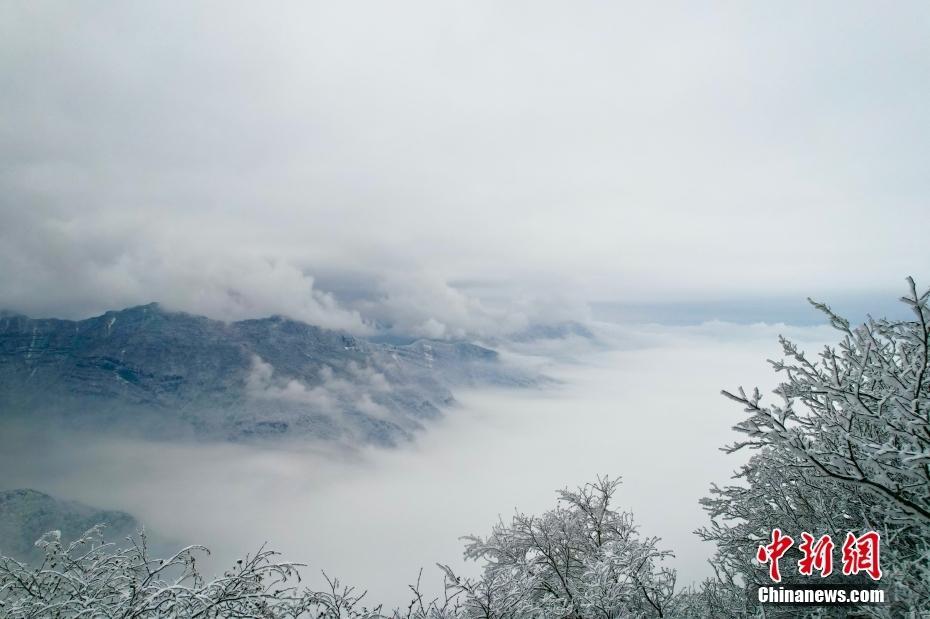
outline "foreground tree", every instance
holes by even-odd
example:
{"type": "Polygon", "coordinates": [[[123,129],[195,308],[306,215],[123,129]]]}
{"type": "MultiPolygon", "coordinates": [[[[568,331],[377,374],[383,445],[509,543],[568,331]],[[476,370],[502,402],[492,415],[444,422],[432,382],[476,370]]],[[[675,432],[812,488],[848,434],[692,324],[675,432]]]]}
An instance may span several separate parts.
{"type": "Polygon", "coordinates": [[[664,617],[669,615],[674,598],[675,572],[661,564],[672,553],[657,549],[658,539],[639,537],[631,513],[615,510],[611,504],[620,480],[599,479],[576,490],[560,490],[558,507],[540,516],[516,514],[509,523],[498,523],[487,538],[467,537],[466,557],[484,562],[482,577],[476,581],[456,578],[447,567],[446,572],[459,598],[464,616],[479,618],[531,617],[564,618],[664,617]]]}
{"type": "Polygon", "coordinates": [[[278,562],[274,552],[263,550],[242,560],[219,578],[207,581],[197,569],[197,557],[208,551],[193,545],[162,561],[150,558],[144,534],[123,549],[104,542],[98,526],[73,543],[63,545],[57,532],[49,533],[37,542],[46,555],[41,565],[31,566],[0,556],[0,616],[16,619],[55,617],[210,618],[226,617],[336,619],[454,619],[667,617],[674,606],[675,573],[660,564],[671,553],[657,549],[657,538],[640,538],[629,513],[614,510],[612,500],[620,481],[603,478],[572,491],[561,490],[557,507],[541,516],[515,515],[509,524],[499,523],[488,538],[468,537],[465,556],[483,562],[483,574],[477,579],[460,578],[447,566],[440,566],[445,581],[442,599],[425,600],[418,583],[410,587],[413,595],[410,604],[387,615],[363,604],[364,595],[327,577],[327,591],[299,588],[298,564],[278,562]]]}
{"type": "MultiPolygon", "coordinates": [[[[876,530],[881,534],[884,572],[881,586],[889,591],[893,605],[864,607],[857,612],[877,616],[901,616],[905,613],[930,609],[930,375],[928,291],[919,295],[913,280],[909,279],[909,295],[901,299],[915,313],[912,321],[873,320],[855,328],[822,303],[812,302],[843,335],[838,347],[826,347],[817,360],[810,360],[794,343],[781,338],[785,358],[771,365],[787,378],[775,391],[781,402],[764,407],[758,389],[748,396],[743,389],[723,395],[742,404],[749,417],[734,427],[746,437],[725,449],[728,453],[747,448],[759,450],[736,475],[745,485],[714,486],[704,504],[712,519],[711,525],[697,532],[705,539],[716,543],[718,579],[705,585],[709,613],[719,616],[746,616],[758,612],[751,594],[757,584],[769,583],[765,569],[753,559],[757,546],[765,544],[772,529],[828,533],[841,541],[848,531],[876,530]]],[[[786,583],[796,579],[796,548],[781,561],[787,569],[786,583]]],[[[795,607],[786,613],[796,617],[799,611],[795,607]]],[[[770,607],[767,616],[777,616],[777,611],[770,607]]]]}
{"type": "Polygon", "coordinates": [[[50,532],[37,542],[46,555],[41,564],[32,567],[7,557],[0,557],[0,616],[11,619],[68,618],[238,618],[247,617],[267,619],[306,617],[367,619],[381,616],[378,608],[370,610],[362,605],[363,595],[328,578],[329,591],[299,590],[293,583],[299,582],[298,564],[275,561],[276,553],[264,549],[242,560],[219,578],[207,581],[197,569],[197,557],[208,551],[203,547],[191,546],[166,559],[154,559],[149,556],[144,534],[125,548],[103,542],[102,527],[97,526],[69,545],[62,545],[59,532],[50,532]]]}

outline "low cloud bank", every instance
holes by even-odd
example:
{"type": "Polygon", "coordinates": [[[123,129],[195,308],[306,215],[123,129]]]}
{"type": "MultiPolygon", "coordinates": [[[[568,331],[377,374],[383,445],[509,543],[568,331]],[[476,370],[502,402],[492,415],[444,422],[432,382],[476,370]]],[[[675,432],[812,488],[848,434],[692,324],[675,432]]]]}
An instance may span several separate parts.
{"type": "MultiPolygon", "coordinates": [[[[617,503],[634,512],[644,534],[662,536],[664,547],[674,548],[682,586],[709,574],[710,548],[691,533],[706,520],[697,502],[712,481],[726,481],[743,456],[726,456],[716,449],[734,438],[730,428],[743,413],[719,396],[719,390],[741,384],[771,390],[776,380],[764,359],[778,356],[777,333],[786,333],[809,350],[835,338],[827,327],[745,326],[718,323],[695,327],[612,327],[616,348],[584,355],[571,364],[549,362],[548,370],[563,382],[542,390],[475,390],[460,394],[461,406],[431,426],[415,443],[402,449],[348,451],[316,446],[269,448],[228,444],[184,445],[137,441],[104,441],[84,436],[63,436],[46,427],[0,432],[0,486],[29,487],[102,507],[124,509],[167,538],[204,543],[215,551],[216,569],[266,541],[290,559],[309,561],[311,579],[319,569],[370,590],[371,598],[395,605],[405,601],[406,586],[423,566],[427,588],[440,583],[431,566],[438,560],[456,565],[461,555],[460,534],[485,533],[501,514],[506,518],[515,509],[539,514],[554,503],[556,488],[580,484],[603,472],[624,477],[617,503]]],[[[260,397],[337,397],[343,385],[330,384],[320,393],[305,385],[277,384],[272,367],[256,359],[251,380],[260,397]]],[[[359,379],[377,385],[377,375],[359,379]]]]}
{"type": "Polygon", "coordinates": [[[370,416],[385,418],[390,417],[390,411],[373,400],[373,395],[391,393],[392,387],[385,375],[370,367],[364,367],[352,361],[347,367],[349,378],[337,377],[331,367],[325,366],[320,370],[319,385],[309,386],[296,379],[276,379],[273,366],[256,355],[252,360],[252,368],[246,380],[247,394],[253,398],[268,400],[280,400],[308,404],[317,412],[335,415],[346,409],[358,410],[370,416]]]}

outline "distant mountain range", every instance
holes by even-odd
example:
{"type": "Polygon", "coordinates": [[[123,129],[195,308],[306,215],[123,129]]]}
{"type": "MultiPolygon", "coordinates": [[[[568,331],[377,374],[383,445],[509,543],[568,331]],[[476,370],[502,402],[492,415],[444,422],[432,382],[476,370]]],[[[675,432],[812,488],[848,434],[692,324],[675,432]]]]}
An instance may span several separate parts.
{"type": "MultiPolygon", "coordinates": [[[[442,409],[454,403],[453,388],[462,385],[532,386],[545,379],[504,364],[496,351],[472,343],[422,340],[400,345],[364,339],[277,316],[229,323],[165,309],[152,303],[78,321],[32,318],[9,314],[0,315],[0,417],[45,420],[87,430],[137,433],[150,437],[179,437],[236,441],[285,436],[310,436],[322,439],[388,445],[410,438],[425,420],[439,416],[442,409]]],[[[586,335],[575,326],[521,334],[521,338],[559,336],[568,333],[586,335]]]]}
{"type": "Polygon", "coordinates": [[[125,512],[93,508],[77,502],[61,500],[32,489],[0,490],[0,554],[22,561],[34,561],[42,557],[42,552],[34,543],[47,532],[55,530],[60,531],[62,543],[70,543],[97,524],[105,524],[104,535],[106,540],[120,542],[128,536],[136,534],[141,527],[136,519],[125,512]]]}

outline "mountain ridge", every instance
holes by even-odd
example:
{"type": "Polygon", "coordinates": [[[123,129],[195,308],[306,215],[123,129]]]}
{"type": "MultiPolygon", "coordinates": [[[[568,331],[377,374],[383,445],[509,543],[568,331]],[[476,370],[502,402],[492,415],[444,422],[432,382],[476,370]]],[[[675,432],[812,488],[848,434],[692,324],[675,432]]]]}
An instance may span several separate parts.
{"type": "Polygon", "coordinates": [[[0,553],[20,560],[33,561],[42,556],[42,551],[33,544],[47,532],[55,530],[60,531],[63,544],[76,539],[94,526],[101,524],[105,526],[104,533],[108,540],[115,540],[138,533],[141,527],[135,517],[123,511],[96,508],[74,501],[63,500],[33,489],[21,488],[10,490],[0,490],[0,553]]]}
{"type": "Polygon", "coordinates": [[[187,435],[200,439],[245,440],[285,435],[388,445],[410,439],[426,420],[434,419],[455,403],[452,386],[488,384],[527,387],[540,379],[504,365],[496,351],[472,343],[420,340],[401,345],[374,342],[340,331],[326,329],[281,316],[225,322],[182,312],[170,311],[155,303],[118,310],[82,320],[36,319],[8,312],[0,315],[0,415],[51,418],[91,429],[143,431],[145,435],[187,435]]]}

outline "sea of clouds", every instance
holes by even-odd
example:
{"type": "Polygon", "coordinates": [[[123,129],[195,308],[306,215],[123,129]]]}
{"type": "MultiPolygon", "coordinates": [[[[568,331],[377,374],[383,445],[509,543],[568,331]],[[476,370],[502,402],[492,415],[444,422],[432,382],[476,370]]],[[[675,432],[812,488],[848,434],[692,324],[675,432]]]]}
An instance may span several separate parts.
{"type": "MultiPolygon", "coordinates": [[[[730,426],[742,417],[741,409],[719,395],[719,389],[757,386],[768,393],[777,381],[765,359],[778,356],[777,334],[786,334],[812,352],[836,336],[828,327],[710,323],[691,327],[602,325],[599,334],[611,344],[599,352],[576,345],[565,361],[552,361],[551,350],[531,358],[525,349],[511,358],[534,364],[561,382],[541,389],[457,392],[460,404],[409,444],[396,449],[336,450],[323,444],[263,446],[130,441],[61,434],[50,428],[7,429],[0,437],[0,463],[4,486],[33,488],[94,505],[129,510],[160,536],[182,543],[204,543],[215,551],[207,569],[217,569],[266,542],[287,558],[310,563],[309,581],[319,583],[317,569],[369,590],[371,598],[391,605],[406,602],[407,586],[423,566],[426,592],[437,593],[441,581],[433,564],[443,561],[473,574],[475,565],[462,565],[460,535],[487,533],[500,516],[506,520],[515,508],[535,514],[554,506],[556,489],[585,483],[599,474],[624,477],[617,504],[634,512],[643,534],[663,537],[662,546],[674,550],[682,586],[709,576],[711,548],[691,533],[707,521],[698,503],[712,482],[724,483],[747,455],[725,455],[717,449],[735,438],[730,426]]],[[[270,390],[266,368],[256,361],[255,388],[270,390]]],[[[286,387],[297,397],[318,396],[286,387]]]]}

